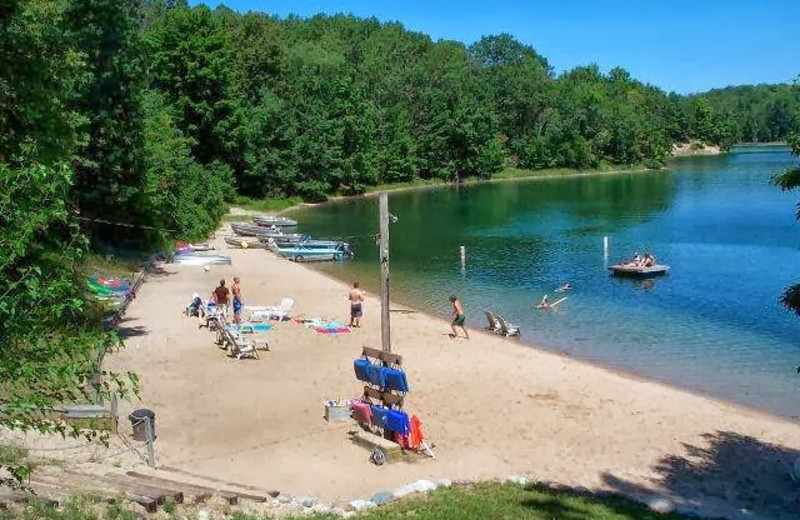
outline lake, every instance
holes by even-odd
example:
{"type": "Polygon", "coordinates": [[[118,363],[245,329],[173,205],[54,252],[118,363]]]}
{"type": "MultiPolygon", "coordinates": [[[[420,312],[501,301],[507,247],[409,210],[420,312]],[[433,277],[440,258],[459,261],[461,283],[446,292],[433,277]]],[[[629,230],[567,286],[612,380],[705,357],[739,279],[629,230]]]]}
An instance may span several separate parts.
{"type": "MultiPolygon", "coordinates": [[[[456,293],[464,303],[470,327],[485,327],[484,309],[492,309],[523,329],[522,341],[638,375],[667,382],[789,416],[800,417],[800,378],[792,370],[800,361],[800,320],[781,306],[777,298],[789,283],[800,280],[800,227],[793,218],[800,194],[783,193],[770,184],[770,177],[795,163],[787,148],[743,148],[726,155],[675,159],[665,171],[489,183],[390,193],[389,206],[397,221],[391,227],[392,299],[446,318],[450,311],[447,295],[456,293]],[[635,252],[650,252],[672,268],[666,277],[644,281],[612,278],[605,267],[635,252]],[[568,280],[574,287],[556,313],[533,309],[545,293],[553,301],[562,296],[552,291],[568,280]],[[458,250],[465,245],[468,265],[462,272],[458,250]],[[610,258],[604,258],[603,237],[609,236],[610,258]]],[[[378,230],[378,198],[359,198],[295,211],[304,232],[327,237],[348,237],[357,254],[352,261],[318,267],[347,282],[357,279],[368,289],[378,293],[378,253],[373,236],[378,230]]],[[[366,309],[366,319],[379,319],[379,309],[366,309]]]]}

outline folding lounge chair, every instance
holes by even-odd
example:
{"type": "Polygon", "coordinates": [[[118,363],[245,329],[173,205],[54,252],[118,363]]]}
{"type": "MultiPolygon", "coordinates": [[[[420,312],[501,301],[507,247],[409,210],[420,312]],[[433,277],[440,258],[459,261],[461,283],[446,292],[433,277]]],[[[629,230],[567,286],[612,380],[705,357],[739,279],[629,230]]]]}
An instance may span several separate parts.
{"type": "Polygon", "coordinates": [[[251,311],[250,319],[277,319],[281,321],[289,319],[289,315],[294,306],[295,302],[292,298],[284,297],[278,307],[251,307],[247,309],[251,311]]]}
{"type": "Polygon", "coordinates": [[[255,359],[259,359],[258,353],[258,349],[269,350],[268,342],[264,341],[260,344],[253,339],[248,339],[226,327],[221,327],[222,335],[225,346],[230,349],[231,355],[236,357],[237,360],[241,360],[244,357],[251,357],[255,359]]]}
{"type": "Polygon", "coordinates": [[[198,315],[199,328],[205,326],[212,331],[220,327],[220,322],[225,320],[225,309],[215,305],[210,306],[204,301],[199,308],[198,315]]]}
{"type": "Polygon", "coordinates": [[[487,330],[498,333],[500,332],[500,326],[492,312],[486,311],[485,310],[485,314],[487,319],[488,325],[486,328],[487,330]]]}
{"type": "Polygon", "coordinates": [[[500,327],[500,333],[504,336],[521,336],[521,331],[519,327],[508,323],[500,316],[496,316],[500,327]]]}

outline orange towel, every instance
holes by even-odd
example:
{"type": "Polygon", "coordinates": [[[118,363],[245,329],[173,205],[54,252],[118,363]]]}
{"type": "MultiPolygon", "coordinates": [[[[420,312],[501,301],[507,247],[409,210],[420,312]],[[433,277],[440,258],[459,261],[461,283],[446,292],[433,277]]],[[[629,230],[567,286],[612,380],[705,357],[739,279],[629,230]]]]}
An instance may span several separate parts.
{"type": "Polygon", "coordinates": [[[422,443],[424,439],[421,422],[417,416],[413,415],[410,420],[410,431],[408,437],[408,447],[412,449],[418,449],[422,443]]]}

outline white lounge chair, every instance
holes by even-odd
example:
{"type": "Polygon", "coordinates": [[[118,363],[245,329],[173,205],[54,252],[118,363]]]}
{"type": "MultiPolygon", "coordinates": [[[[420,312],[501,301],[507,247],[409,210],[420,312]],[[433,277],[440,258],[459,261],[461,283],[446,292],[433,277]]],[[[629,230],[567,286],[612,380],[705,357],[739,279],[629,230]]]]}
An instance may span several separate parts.
{"type": "Polygon", "coordinates": [[[500,333],[504,336],[521,336],[521,331],[519,327],[508,323],[505,319],[498,315],[497,318],[500,328],[500,333]]]}
{"type": "Polygon", "coordinates": [[[495,317],[494,314],[488,311],[484,311],[487,319],[488,325],[486,328],[487,330],[498,333],[500,332],[500,326],[495,317]]]}
{"type": "Polygon", "coordinates": [[[220,328],[220,323],[225,320],[226,312],[225,306],[211,305],[204,301],[198,310],[198,317],[199,327],[205,326],[210,330],[214,330],[220,328]]]}
{"type": "Polygon", "coordinates": [[[293,308],[295,303],[293,299],[289,297],[284,297],[278,307],[246,307],[251,312],[250,319],[276,319],[281,321],[289,319],[289,315],[293,308]]]}
{"type": "Polygon", "coordinates": [[[240,360],[244,357],[251,357],[255,359],[259,359],[258,350],[269,350],[269,343],[265,340],[259,342],[254,339],[245,338],[237,332],[226,326],[223,326],[219,329],[224,348],[230,348],[230,354],[240,360]]]}

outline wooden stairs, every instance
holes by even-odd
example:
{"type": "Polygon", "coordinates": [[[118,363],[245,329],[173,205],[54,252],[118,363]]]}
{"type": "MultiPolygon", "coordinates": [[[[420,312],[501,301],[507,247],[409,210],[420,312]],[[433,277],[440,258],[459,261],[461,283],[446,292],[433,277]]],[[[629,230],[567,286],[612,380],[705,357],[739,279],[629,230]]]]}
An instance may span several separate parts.
{"type": "Polygon", "coordinates": [[[137,503],[150,513],[154,513],[168,500],[174,503],[201,503],[214,496],[220,497],[232,505],[237,505],[241,500],[264,502],[270,497],[278,497],[278,490],[266,490],[250,485],[231,482],[189,472],[176,468],[166,467],[155,470],[148,468],[123,472],[109,472],[107,466],[83,467],[79,470],[63,470],[52,467],[37,469],[30,478],[28,485],[30,492],[0,490],[0,509],[6,509],[10,503],[26,503],[37,500],[57,508],[70,495],[86,495],[96,497],[108,502],[129,501],[137,503]]]}

